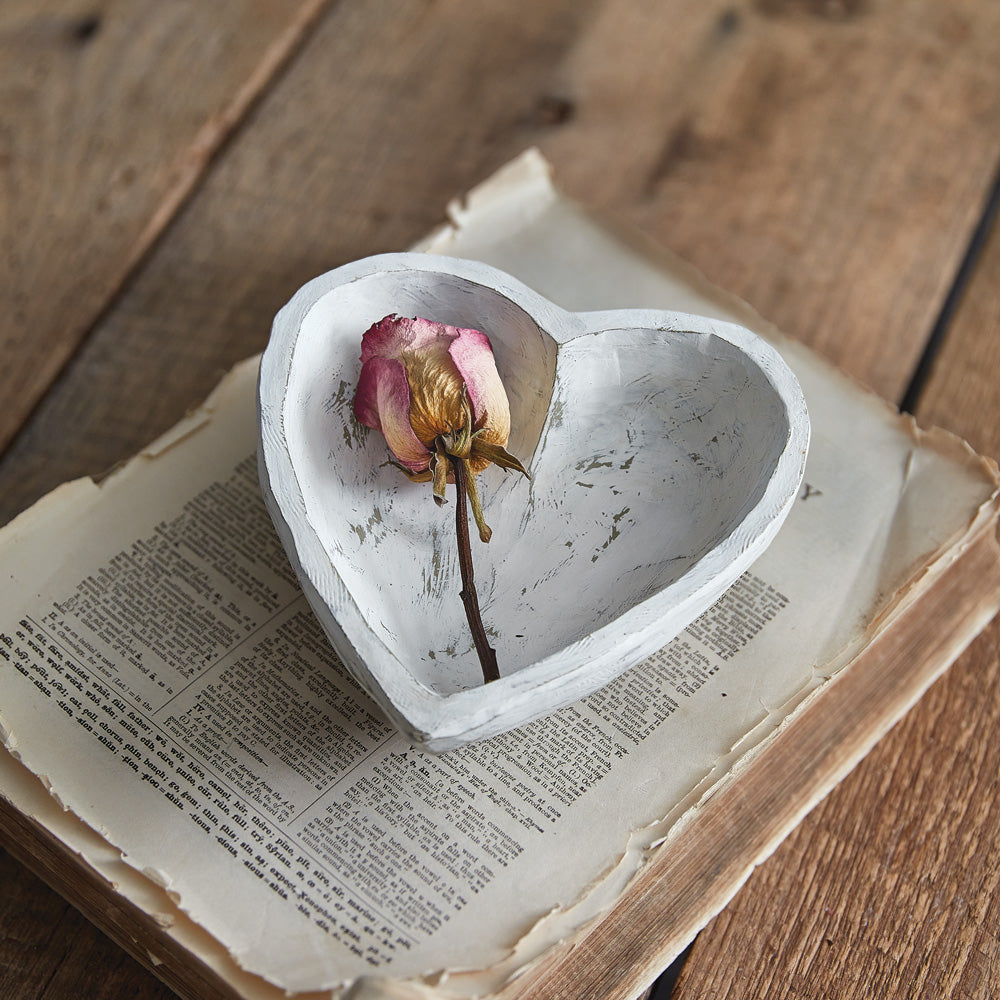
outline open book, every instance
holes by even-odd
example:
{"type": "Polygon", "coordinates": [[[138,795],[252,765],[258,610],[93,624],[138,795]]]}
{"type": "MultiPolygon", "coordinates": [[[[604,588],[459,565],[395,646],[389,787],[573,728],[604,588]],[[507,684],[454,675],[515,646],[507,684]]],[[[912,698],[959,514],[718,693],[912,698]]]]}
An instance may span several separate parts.
{"type": "Polygon", "coordinates": [[[659,653],[586,699],[514,732],[437,756],[416,750],[384,722],[365,693],[343,672],[301,594],[263,506],[256,480],[255,359],[235,368],[203,407],[101,484],[80,480],[57,489],[0,532],[0,827],[6,844],[182,995],[193,997],[633,997],[665,967],[804,814],[920,696],[1000,606],[997,468],[942,431],[925,432],[666,254],[632,245],[559,196],[540,157],[529,152],[450,208],[451,221],[418,248],[495,264],[570,310],[644,306],[714,315],[751,327],[778,347],[803,386],[814,429],[805,487],[774,544],[714,607],[659,653]]]}

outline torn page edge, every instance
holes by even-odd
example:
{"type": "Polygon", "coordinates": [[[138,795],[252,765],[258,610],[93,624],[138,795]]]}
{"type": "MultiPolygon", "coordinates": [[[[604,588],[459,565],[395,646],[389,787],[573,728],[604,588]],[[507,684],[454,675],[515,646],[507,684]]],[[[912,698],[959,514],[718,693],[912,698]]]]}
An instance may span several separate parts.
{"type": "MultiPolygon", "coordinates": [[[[105,888],[105,895],[116,895],[141,918],[151,922],[165,946],[150,945],[157,950],[157,964],[179,964],[175,953],[183,954],[183,965],[190,966],[193,961],[200,962],[211,974],[252,1000],[279,1000],[287,995],[284,991],[239,968],[226,951],[210,933],[189,918],[160,885],[162,878],[153,879],[134,868],[106,838],[72,811],[67,811],[38,777],[4,750],[0,750],[0,771],[3,775],[4,800],[29,821],[37,823],[69,854],[74,856],[87,877],[100,882],[105,888]]],[[[324,991],[300,995],[300,1000],[333,1000],[333,993],[324,991]]]]}
{"type": "Polygon", "coordinates": [[[240,373],[247,368],[259,366],[260,355],[255,355],[236,364],[226,373],[216,387],[201,405],[192,410],[179,422],[152,442],[138,454],[140,458],[155,459],[182,442],[206,424],[232,390],[233,385],[240,377],[240,373]]]}
{"type": "Polygon", "coordinates": [[[531,147],[467,193],[452,200],[447,206],[446,215],[449,220],[410,248],[415,252],[446,253],[445,246],[473,219],[480,225],[486,219],[496,234],[502,234],[517,230],[536,217],[560,196],[552,181],[552,168],[537,148],[531,147]]]}
{"type": "Polygon", "coordinates": [[[99,501],[102,491],[113,485],[133,468],[145,461],[155,460],[205,426],[233,392],[234,386],[240,382],[244,370],[259,366],[260,354],[240,361],[228,371],[202,404],[192,410],[179,422],[132,457],[101,476],[86,476],[60,484],[0,528],[0,545],[16,544],[19,537],[45,530],[45,525],[58,519],[62,521],[68,516],[75,518],[84,513],[99,501]]]}

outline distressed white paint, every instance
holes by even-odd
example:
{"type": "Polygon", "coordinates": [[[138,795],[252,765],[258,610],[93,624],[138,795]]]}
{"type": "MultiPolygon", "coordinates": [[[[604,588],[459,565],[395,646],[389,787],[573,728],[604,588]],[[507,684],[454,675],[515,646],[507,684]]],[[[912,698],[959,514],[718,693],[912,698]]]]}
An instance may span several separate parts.
{"type": "Polygon", "coordinates": [[[260,467],[264,497],[306,594],[345,665],[399,727],[417,743],[440,751],[523,724],[586,695],[658,649],[716,600],[769,544],[796,496],[804,467],[810,425],[797,381],[774,350],[742,327],[691,315],[643,310],[575,314],[566,312],[501,272],[478,263],[418,254],[393,254],[362,260],[323,275],[303,287],[276,318],[260,375],[260,467]],[[480,329],[489,334],[512,405],[511,449],[529,468],[531,480],[492,468],[478,478],[493,541],[483,546],[472,531],[477,593],[500,664],[501,680],[484,686],[461,601],[453,502],[438,509],[428,484],[414,485],[391,465],[383,436],[356,424],[352,411],[362,333],[390,312],[480,329]]]}

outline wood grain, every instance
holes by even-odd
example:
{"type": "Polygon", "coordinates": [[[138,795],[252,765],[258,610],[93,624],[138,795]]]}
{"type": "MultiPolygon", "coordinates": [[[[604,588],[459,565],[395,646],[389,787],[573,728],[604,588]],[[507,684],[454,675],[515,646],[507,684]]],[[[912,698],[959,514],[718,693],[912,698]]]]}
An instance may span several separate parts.
{"type": "Polygon", "coordinates": [[[301,55],[221,159],[204,186],[98,328],[0,465],[0,519],[8,517],[66,477],[101,471],[134,452],[201,400],[231,364],[263,348],[274,313],[304,281],[338,264],[376,251],[402,249],[440,221],[445,203],[536,140],[547,127],[534,119],[535,102],[547,92],[553,68],[570,48],[593,5],[565,0],[538,8],[532,3],[478,5],[446,0],[434,4],[374,2],[335,5],[301,55]]]}
{"type": "MultiPolygon", "coordinates": [[[[750,880],[736,899],[698,938],[675,991],[676,1000],[732,996],[818,998],[848,996],[994,997],[1000,976],[1000,807],[997,790],[1000,767],[1000,621],[995,621],[941,681],[750,880]]],[[[996,376],[1000,360],[1000,229],[995,227],[926,385],[917,412],[920,421],[949,427],[985,454],[1000,455],[1000,399],[996,376]]]]}
{"type": "MultiPolygon", "coordinates": [[[[904,386],[950,282],[997,160],[1000,113],[998,8],[982,0],[940,4],[771,0],[662,4],[654,18],[641,0],[488,4],[367,0],[333,6],[306,47],[208,171],[200,187],[26,423],[27,405],[8,419],[21,434],[0,465],[0,521],[67,477],[100,471],[134,452],[204,396],[227,366],[263,346],[273,312],[302,281],[347,259],[404,246],[438,220],[443,203],[533,142],[542,146],[570,193],[627,219],[700,265],[712,277],[891,397],[904,386]]],[[[681,996],[785,995],[808,978],[817,996],[835,964],[852,977],[855,947],[867,953],[874,984],[886,980],[918,917],[936,916],[921,940],[943,966],[987,973],[996,951],[987,936],[997,925],[988,895],[974,891],[965,862],[997,862],[987,834],[997,763],[984,746],[993,715],[975,672],[994,679],[996,635],[946,681],[968,672],[966,696],[931,713],[940,684],[855,779],[863,807],[855,806],[850,785],[810,820],[701,939],[681,996]],[[946,850],[935,831],[971,822],[978,839],[946,850]],[[891,829],[869,841],[869,822],[885,795],[891,829]],[[801,899],[827,857],[834,864],[807,911],[801,899]],[[892,899],[909,878],[920,906],[909,913],[892,899]],[[737,909],[756,891],[759,903],[745,922],[737,909]],[[979,786],[965,789],[980,759],[979,786]],[[971,928],[986,905],[986,930],[971,928]],[[889,879],[874,890],[863,874],[889,879]],[[912,800],[898,792],[918,781],[912,800]],[[753,889],[766,871],[776,880],[753,889]]],[[[141,55],[110,44],[112,20],[96,29],[75,21],[84,41],[64,77],[54,54],[39,55],[33,98],[16,89],[10,103],[49,102],[49,137],[6,163],[8,232],[13,234],[9,300],[74,329],[73,346],[149,244],[149,219],[164,220],[197,176],[178,183],[178,163],[204,164],[203,125],[227,99],[234,65],[256,66],[243,49],[217,48],[211,67],[191,68],[205,39],[219,38],[220,5],[193,5],[177,27],[185,43],[153,39],[141,55]],[[146,66],[156,47],[174,101],[192,73],[214,96],[165,138],[146,66]],[[28,224],[30,192],[43,183],[60,209],[28,224]],[[123,103],[115,117],[128,136],[72,125],[123,103]],[[89,233],[104,198],[112,220],[96,244],[89,233]],[[127,186],[115,170],[135,162],[142,168],[127,186]],[[76,230],[68,224],[76,202],[86,205],[76,230]]],[[[67,983],[87,968],[100,937],[83,927],[72,939],[39,940],[26,998],[80,996],[67,983]]],[[[31,339],[45,325],[24,313],[3,347],[5,399],[43,390],[74,347],[53,364],[31,339]]],[[[62,920],[64,903],[31,887],[35,924],[62,920]]],[[[980,430],[990,417],[949,396],[931,394],[952,427],[952,406],[980,430]]],[[[151,976],[138,969],[120,995],[151,989],[151,976]]],[[[8,52],[28,51],[31,31],[17,35],[8,52]]],[[[3,882],[17,893],[23,870],[3,882]]],[[[91,7],[64,6],[85,19],[91,7]]]]}
{"type": "Polygon", "coordinates": [[[922,701],[754,875],[736,898],[699,936],[674,991],[675,1000],[730,996],[820,998],[846,996],[994,997],[1000,963],[997,942],[1000,851],[996,780],[1000,762],[994,735],[1000,718],[998,648],[1000,633],[995,622],[922,701]]]}
{"type": "Polygon", "coordinates": [[[610,208],[701,268],[716,284],[744,298],[786,332],[806,341],[890,399],[899,398],[955,272],[1000,152],[1000,7],[971,0],[936,5],[914,0],[891,4],[864,0],[758,0],[752,3],[674,3],[654,20],[641,3],[608,2],[560,70],[561,85],[576,107],[574,121],[543,144],[565,189],[588,203],[610,208]]]}
{"type": "Polygon", "coordinates": [[[5,250],[0,256],[0,293],[5,305],[0,341],[4,362],[0,369],[0,452],[18,431],[110,299],[190,191],[208,161],[292,49],[324,0],[201,3],[110,0],[13,0],[0,10],[0,169],[3,182],[0,203],[5,250]]]}
{"type": "Polygon", "coordinates": [[[917,411],[921,421],[941,424],[964,438],[981,454],[1000,458],[1000,390],[997,383],[1000,370],[1000,224],[994,223],[968,289],[961,301],[948,334],[934,362],[917,411]]]}
{"type": "Polygon", "coordinates": [[[0,896],[0,925],[5,929],[0,938],[0,998],[38,997],[86,997],[90,1000],[117,1000],[125,996],[138,1000],[166,1000],[173,995],[168,988],[146,972],[116,944],[90,924],[82,914],[56,895],[5,851],[0,850],[0,883],[5,887],[0,896]],[[59,961],[71,955],[74,961],[59,961]]]}

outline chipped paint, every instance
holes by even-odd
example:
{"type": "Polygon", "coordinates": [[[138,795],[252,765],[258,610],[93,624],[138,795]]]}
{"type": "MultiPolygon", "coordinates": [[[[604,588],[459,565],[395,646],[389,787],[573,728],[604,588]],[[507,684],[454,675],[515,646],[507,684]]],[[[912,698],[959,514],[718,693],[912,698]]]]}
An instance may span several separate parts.
{"type": "Polygon", "coordinates": [[[297,298],[296,312],[284,313],[261,367],[262,400],[269,388],[304,408],[263,408],[263,414],[283,412],[283,420],[264,441],[265,461],[286,462],[265,478],[283,491],[273,506],[285,519],[293,563],[303,539],[321,540],[297,566],[309,565],[319,615],[351,670],[413,740],[440,749],[502,730],[577,697],[643,655],[633,636],[656,648],[699,611],[699,604],[728,583],[729,562],[702,558],[726,544],[740,561],[767,542],[786,510],[783,503],[760,504],[780,463],[782,483],[791,483],[802,464],[803,439],[789,458],[785,403],[769,378],[781,361],[758,365],[752,352],[767,353],[747,332],[720,322],[662,313],[570,314],[509,282],[506,277],[473,262],[392,255],[351,264],[313,283],[316,299],[297,298]],[[386,461],[385,451],[335,431],[320,450],[311,440],[317,426],[349,408],[357,366],[357,332],[344,318],[339,289],[364,280],[366,309],[420,313],[424,302],[449,312],[452,321],[488,328],[513,411],[510,450],[527,460],[532,480],[514,482],[488,470],[480,479],[485,515],[494,532],[491,544],[474,548],[485,625],[494,637],[502,675],[497,691],[518,692],[507,701],[475,684],[478,671],[460,598],[454,536],[454,509],[439,510],[386,461]],[[685,568],[701,565],[712,579],[697,581],[685,568]],[[406,302],[400,302],[399,269],[406,270],[406,302]]]}

